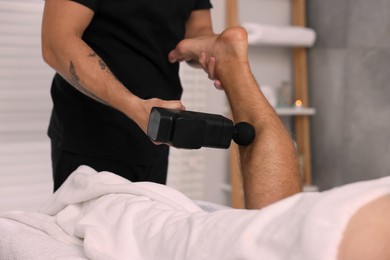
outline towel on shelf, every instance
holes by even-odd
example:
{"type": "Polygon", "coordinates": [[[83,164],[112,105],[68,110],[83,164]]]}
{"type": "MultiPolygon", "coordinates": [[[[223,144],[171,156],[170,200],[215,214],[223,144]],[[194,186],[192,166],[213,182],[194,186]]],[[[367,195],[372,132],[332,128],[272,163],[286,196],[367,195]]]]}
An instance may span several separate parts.
{"type": "Polygon", "coordinates": [[[297,194],[259,210],[241,210],[226,208],[209,212],[204,210],[191,200],[179,192],[163,185],[147,182],[133,183],[108,171],[98,173],[88,166],[80,166],[50,199],[39,213],[17,212],[6,213],[2,217],[16,220],[41,230],[58,240],[76,246],[82,246],[86,257],[93,259],[170,259],[270,259],[336,259],[338,246],[342,238],[343,231],[352,215],[364,204],[390,192],[390,177],[348,185],[322,193],[314,192],[297,194]]]}
{"type": "Polygon", "coordinates": [[[310,47],[314,45],[316,38],[316,34],[314,30],[310,28],[305,27],[293,26],[281,26],[262,24],[250,22],[242,22],[242,27],[246,29],[248,33],[248,43],[251,44],[284,46],[301,47],[310,47]]]}

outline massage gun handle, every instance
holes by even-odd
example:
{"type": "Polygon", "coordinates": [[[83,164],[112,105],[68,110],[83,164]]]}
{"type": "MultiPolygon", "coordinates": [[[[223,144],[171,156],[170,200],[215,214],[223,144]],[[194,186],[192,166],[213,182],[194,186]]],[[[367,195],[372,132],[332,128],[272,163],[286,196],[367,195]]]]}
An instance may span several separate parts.
{"type": "Polygon", "coordinates": [[[178,148],[193,149],[198,149],[202,147],[222,148],[226,149],[229,148],[234,132],[234,126],[231,120],[220,115],[210,114],[191,111],[168,109],[154,107],[151,112],[149,121],[147,134],[153,141],[157,142],[166,143],[178,148]]]}

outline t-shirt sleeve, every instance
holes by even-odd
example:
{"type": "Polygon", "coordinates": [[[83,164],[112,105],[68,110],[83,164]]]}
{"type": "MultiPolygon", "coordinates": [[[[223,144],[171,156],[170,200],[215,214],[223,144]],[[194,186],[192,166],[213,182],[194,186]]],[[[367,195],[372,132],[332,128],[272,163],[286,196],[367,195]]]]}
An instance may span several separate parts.
{"type": "Polygon", "coordinates": [[[96,12],[99,2],[99,0],[71,0],[73,1],[81,4],[89,8],[93,11],[96,12]]]}
{"type": "Polygon", "coordinates": [[[208,9],[212,8],[212,3],[211,5],[210,0],[197,0],[197,2],[194,9],[196,10],[201,9],[208,9]]]}

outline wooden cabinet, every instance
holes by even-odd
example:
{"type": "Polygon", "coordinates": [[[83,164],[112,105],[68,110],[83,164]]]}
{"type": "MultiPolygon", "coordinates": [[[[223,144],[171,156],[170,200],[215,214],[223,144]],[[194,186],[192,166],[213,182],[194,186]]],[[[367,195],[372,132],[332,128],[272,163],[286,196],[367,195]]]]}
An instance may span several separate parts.
{"type": "MultiPolygon", "coordinates": [[[[275,109],[281,115],[290,115],[294,117],[293,123],[294,133],[294,137],[300,157],[304,186],[312,186],[311,167],[310,135],[309,120],[311,115],[315,113],[314,109],[309,107],[308,84],[307,57],[307,48],[293,46],[291,54],[291,60],[293,79],[292,78],[294,94],[293,100],[301,100],[304,110],[286,109],[275,109]]],[[[244,208],[243,197],[241,175],[239,167],[238,151],[237,146],[233,146],[231,154],[231,196],[232,206],[236,208],[244,208]]],[[[306,0],[291,0],[291,25],[305,27],[306,25],[306,0]]],[[[227,27],[240,25],[240,21],[238,9],[238,0],[226,0],[226,23],[227,27]]]]}

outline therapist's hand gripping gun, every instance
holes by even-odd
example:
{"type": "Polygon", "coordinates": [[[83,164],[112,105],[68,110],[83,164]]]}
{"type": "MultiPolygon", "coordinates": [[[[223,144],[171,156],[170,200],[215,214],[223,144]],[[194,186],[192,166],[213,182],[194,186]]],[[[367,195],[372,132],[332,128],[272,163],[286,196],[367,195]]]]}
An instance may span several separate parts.
{"type": "Polygon", "coordinates": [[[233,121],[220,115],[181,110],[169,109],[154,107],[151,111],[148,125],[147,134],[152,141],[160,143],[165,143],[177,148],[192,149],[198,149],[202,147],[221,148],[225,149],[229,148],[232,139],[239,145],[245,146],[250,144],[254,140],[255,134],[253,126],[245,122],[240,122],[234,126],[233,121]]]}

